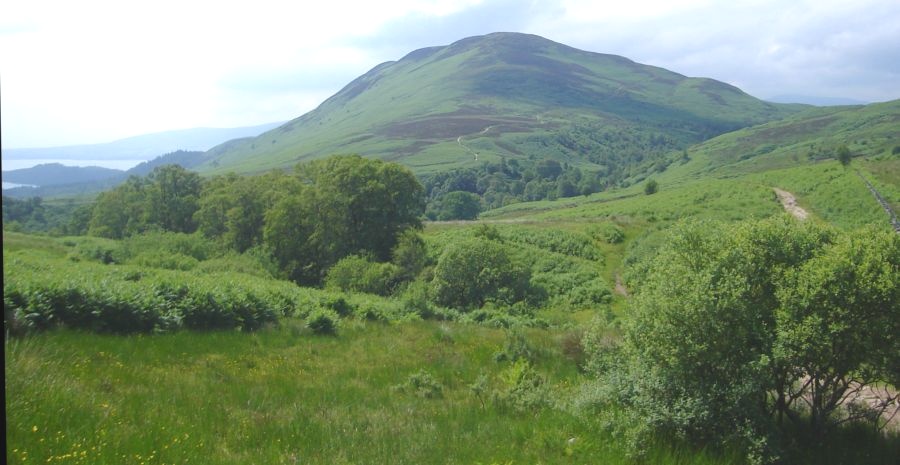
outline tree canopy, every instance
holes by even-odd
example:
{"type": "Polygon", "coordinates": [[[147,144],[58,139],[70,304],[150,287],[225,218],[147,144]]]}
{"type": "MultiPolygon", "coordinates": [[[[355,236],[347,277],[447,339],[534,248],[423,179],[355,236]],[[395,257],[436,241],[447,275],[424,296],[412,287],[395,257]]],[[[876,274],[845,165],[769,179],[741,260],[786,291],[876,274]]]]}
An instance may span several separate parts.
{"type": "Polygon", "coordinates": [[[858,419],[868,407],[844,409],[865,386],[883,382],[897,385],[900,360],[900,236],[871,228],[845,234],[813,223],[781,218],[730,226],[708,222],[688,222],[675,228],[637,285],[624,332],[621,363],[611,371],[600,375],[615,384],[620,399],[643,428],[700,442],[739,443],[748,448],[775,450],[774,440],[785,418],[812,431],[819,438],[837,424],[858,419]]]}
{"type": "Polygon", "coordinates": [[[424,209],[423,187],[408,169],[396,164],[354,156],[336,156],[298,165],[292,174],[275,171],[258,176],[242,177],[231,174],[203,181],[197,174],[175,165],[157,167],[146,178],[132,177],[115,189],[100,195],[92,211],[89,223],[89,234],[106,237],[120,238],[154,229],[188,233],[198,230],[205,236],[219,240],[240,253],[255,247],[262,247],[275,259],[283,273],[300,284],[320,284],[328,268],[349,255],[370,255],[378,261],[389,260],[402,231],[421,228],[420,218],[424,209]]]}

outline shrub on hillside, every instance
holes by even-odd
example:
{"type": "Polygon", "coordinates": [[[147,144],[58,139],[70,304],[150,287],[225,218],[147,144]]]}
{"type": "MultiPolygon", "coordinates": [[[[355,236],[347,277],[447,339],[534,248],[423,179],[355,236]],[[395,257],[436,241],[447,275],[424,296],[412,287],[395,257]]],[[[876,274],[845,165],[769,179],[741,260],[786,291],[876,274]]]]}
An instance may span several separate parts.
{"type": "Polygon", "coordinates": [[[307,326],[314,334],[323,335],[335,335],[337,332],[339,318],[337,314],[329,310],[318,309],[310,313],[310,314],[307,318],[307,326]]]}
{"type": "Polygon", "coordinates": [[[353,305],[341,296],[330,296],[325,298],[321,301],[321,305],[324,309],[332,311],[340,317],[346,317],[351,315],[355,311],[357,307],[353,305]]]}
{"type": "Polygon", "coordinates": [[[336,289],[346,292],[361,292],[386,296],[391,294],[398,281],[401,271],[399,267],[391,263],[381,263],[375,262],[366,257],[356,255],[352,255],[342,259],[330,268],[326,276],[325,283],[327,288],[336,289]]]}
{"type": "Polygon", "coordinates": [[[438,305],[466,310],[481,307],[488,299],[509,304],[526,300],[530,285],[530,271],[519,263],[512,261],[502,245],[492,241],[476,239],[469,239],[456,242],[448,245],[439,259],[434,271],[434,278],[432,282],[432,297],[438,305]]]}
{"type": "Polygon", "coordinates": [[[528,412],[538,410],[549,405],[551,401],[550,390],[545,378],[536,371],[527,359],[519,359],[500,374],[500,386],[492,392],[492,400],[499,408],[509,408],[519,412],[528,412]]]}
{"type": "Polygon", "coordinates": [[[235,329],[252,330],[276,320],[278,316],[292,314],[298,305],[299,289],[285,284],[233,274],[199,275],[173,271],[140,269],[124,266],[111,267],[92,263],[69,263],[64,270],[56,260],[24,259],[11,256],[4,269],[4,302],[7,325],[38,330],[61,326],[100,332],[126,333],[173,330],[182,327],[192,329],[235,329]]]}
{"type": "Polygon", "coordinates": [[[641,437],[676,437],[696,445],[741,448],[756,460],[780,453],[772,438],[789,443],[804,435],[821,444],[838,425],[877,417],[840,407],[848,394],[867,385],[896,384],[900,363],[898,333],[900,309],[896,304],[900,295],[900,238],[891,231],[870,228],[843,234],[814,222],[799,222],[787,217],[732,225],[700,221],[678,224],[648,263],[631,300],[620,349],[610,351],[608,338],[602,332],[584,340],[591,372],[599,372],[641,437]]]}
{"type": "Polygon", "coordinates": [[[421,398],[430,399],[441,398],[443,395],[443,385],[428,372],[424,370],[420,370],[419,372],[411,374],[405,383],[395,386],[394,390],[400,392],[410,392],[421,398]]]}
{"type": "Polygon", "coordinates": [[[146,268],[159,268],[163,269],[187,271],[196,268],[200,262],[196,258],[178,253],[169,253],[157,250],[149,250],[140,253],[130,260],[129,263],[146,268]]]}
{"type": "Polygon", "coordinates": [[[610,222],[602,223],[591,228],[590,233],[595,239],[610,244],[616,244],[621,243],[624,239],[624,231],[617,225],[610,222]]]}

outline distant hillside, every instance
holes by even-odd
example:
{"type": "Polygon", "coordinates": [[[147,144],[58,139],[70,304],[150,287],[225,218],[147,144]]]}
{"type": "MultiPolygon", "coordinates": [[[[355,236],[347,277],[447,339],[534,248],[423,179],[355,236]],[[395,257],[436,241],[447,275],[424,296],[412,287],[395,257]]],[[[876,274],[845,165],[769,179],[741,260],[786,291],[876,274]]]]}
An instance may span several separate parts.
{"type": "Polygon", "coordinates": [[[42,164],[29,168],[1,172],[3,181],[12,183],[42,186],[48,186],[99,181],[123,177],[124,171],[93,166],[89,167],[77,167],[67,166],[57,163],[42,164]]]}
{"type": "Polygon", "coordinates": [[[845,144],[855,157],[897,154],[900,150],[900,99],[889,102],[858,106],[829,107],[811,109],[784,119],[746,128],[725,134],[697,145],[687,150],[690,161],[682,166],[673,167],[666,175],[672,177],[733,176],[740,173],[750,173],[798,166],[807,162],[833,158],[838,147],[845,144]]]}
{"type": "Polygon", "coordinates": [[[145,176],[159,166],[175,163],[191,170],[205,159],[205,151],[182,151],[178,150],[142,163],[126,171],[95,167],[69,167],[57,163],[40,165],[30,168],[3,172],[3,181],[27,185],[3,190],[5,196],[20,198],[35,197],[56,197],[92,195],[114,187],[130,176],[145,176]]]}
{"type": "Polygon", "coordinates": [[[639,64],[622,57],[582,51],[537,36],[514,33],[499,33],[464,39],[448,46],[419,49],[398,61],[381,64],[355,80],[311,112],[259,136],[218,146],[209,152],[210,159],[197,169],[217,174],[228,171],[256,172],[289,166],[301,160],[337,153],[354,153],[402,162],[420,174],[479,164],[483,160],[549,158],[599,169],[642,165],[646,169],[669,152],[728,131],[781,118],[805,107],[763,102],[730,85],[709,79],[691,78],[660,68],[639,64]]]}
{"type": "Polygon", "coordinates": [[[820,106],[857,105],[864,105],[871,102],[867,102],[853,99],[834,97],[810,96],[804,95],[785,94],[772,97],[766,99],[767,101],[779,103],[796,103],[820,106]]]}
{"type": "Polygon", "coordinates": [[[199,151],[184,151],[181,150],[163,155],[146,162],[143,162],[125,172],[126,175],[145,176],[151,172],[157,167],[172,164],[177,164],[187,169],[191,169],[200,164],[206,159],[205,152],[199,151]]]}
{"type": "Polygon", "coordinates": [[[52,159],[97,160],[119,159],[148,160],[163,154],[178,150],[203,151],[229,140],[243,137],[256,136],[283,123],[269,123],[263,125],[235,128],[198,128],[170,131],[136,136],[107,143],[46,148],[3,148],[1,156],[5,159],[52,159]]]}

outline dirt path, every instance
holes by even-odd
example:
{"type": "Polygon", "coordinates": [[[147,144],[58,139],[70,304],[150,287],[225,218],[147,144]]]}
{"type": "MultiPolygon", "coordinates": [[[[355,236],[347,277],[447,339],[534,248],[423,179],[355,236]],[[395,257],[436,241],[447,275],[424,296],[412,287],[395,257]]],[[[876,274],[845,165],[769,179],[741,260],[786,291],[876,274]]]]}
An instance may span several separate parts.
{"type": "Polygon", "coordinates": [[[798,205],[795,196],[789,192],[773,187],[774,191],[781,202],[785,210],[800,220],[805,220],[809,215],[807,211],[798,205]]]}
{"type": "MultiPolygon", "coordinates": [[[[456,139],[459,146],[474,156],[474,158],[477,162],[478,158],[478,153],[463,143],[463,136],[460,136],[456,139]]],[[[486,134],[489,130],[493,128],[493,125],[484,128],[478,135],[482,135],[486,134]]]]}
{"type": "Polygon", "coordinates": [[[615,284],[614,289],[617,294],[627,297],[629,295],[626,287],[620,275],[617,273],[615,276],[615,284]]]}
{"type": "Polygon", "coordinates": [[[857,175],[865,184],[876,200],[883,208],[888,216],[894,230],[898,233],[900,233],[900,221],[890,205],[867,179],[863,176],[859,169],[855,170],[857,175]]]}

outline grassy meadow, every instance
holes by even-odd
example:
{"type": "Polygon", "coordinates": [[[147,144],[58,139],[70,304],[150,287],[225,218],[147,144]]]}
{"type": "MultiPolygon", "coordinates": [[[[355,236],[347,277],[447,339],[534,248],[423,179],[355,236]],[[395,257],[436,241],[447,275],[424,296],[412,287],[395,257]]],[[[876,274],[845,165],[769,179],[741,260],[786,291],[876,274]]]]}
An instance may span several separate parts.
{"type": "MultiPolygon", "coordinates": [[[[508,336],[501,330],[449,323],[422,322],[393,325],[349,322],[336,338],[311,335],[298,320],[290,320],[250,335],[232,332],[182,333],[125,337],[59,331],[6,342],[8,463],[170,464],[195,463],[239,464],[254,463],[630,463],[623,450],[594,420],[567,412],[566,395],[580,383],[576,363],[562,351],[565,332],[529,330],[525,336],[534,353],[534,368],[552,394],[541,407],[523,409],[506,400],[517,365],[494,360],[508,336]]],[[[661,447],[650,452],[655,463],[734,463],[719,456],[661,447]]]]}
{"type": "MultiPolygon", "coordinates": [[[[4,309],[27,308],[28,322],[46,330],[5,337],[7,463],[166,464],[432,463],[437,464],[749,464],[744,455],[657,438],[636,457],[619,427],[627,420],[612,407],[601,411],[582,408],[593,378],[586,372],[585,331],[599,326],[612,341],[621,336],[620,321],[629,312],[630,267],[655,253],[668,229],[685,218],[731,222],[785,215],[772,187],[792,191],[813,220],[848,231],[864,224],[889,229],[887,217],[856,173],[857,168],[895,207],[900,201],[897,157],[857,158],[847,169],[833,160],[811,161],[798,167],[740,171],[695,178],[690,167],[698,158],[660,174],[658,193],[645,195],[642,183],[589,196],[516,204],[483,213],[479,222],[428,222],[422,234],[429,258],[436,260],[448,245],[485,236],[529,270],[531,279],[549,293],[539,306],[509,318],[482,308],[465,314],[446,309],[421,310],[412,284],[390,296],[301,287],[278,278],[270,263],[249,251],[240,255],[194,235],[151,233],[118,240],[89,237],[51,237],[3,231],[4,309]],[[333,335],[321,334],[311,322],[324,311],[337,323],[333,335]],[[130,315],[119,327],[101,324],[109,314],[130,315]]],[[[827,445],[800,445],[799,463],[893,464],[900,453],[896,432],[885,437],[855,426],[838,432],[827,445]]]]}

